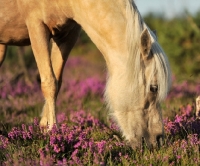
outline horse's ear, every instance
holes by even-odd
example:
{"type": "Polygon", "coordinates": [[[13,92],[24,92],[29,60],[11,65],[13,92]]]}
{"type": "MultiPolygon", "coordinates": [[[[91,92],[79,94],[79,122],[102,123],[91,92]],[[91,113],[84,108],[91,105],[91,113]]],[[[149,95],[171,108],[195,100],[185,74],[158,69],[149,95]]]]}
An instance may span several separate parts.
{"type": "Polygon", "coordinates": [[[151,46],[152,44],[150,35],[147,29],[146,29],[142,32],[141,37],[140,41],[141,39],[140,44],[140,49],[143,59],[147,59],[149,55],[151,48],[151,46]]]}

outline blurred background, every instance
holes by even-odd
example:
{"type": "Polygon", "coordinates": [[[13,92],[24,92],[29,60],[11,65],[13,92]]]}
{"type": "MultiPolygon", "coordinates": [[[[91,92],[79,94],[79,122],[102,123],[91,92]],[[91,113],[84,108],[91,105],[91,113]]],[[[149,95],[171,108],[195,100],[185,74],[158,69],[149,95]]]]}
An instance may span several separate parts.
{"type": "Polygon", "coordinates": [[[183,15],[185,11],[186,11],[192,14],[193,15],[200,10],[200,1],[198,0],[162,0],[164,1],[157,0],[153,0],[149,1],[145,0],[135,0],[139,10],[143,16],[147,15],[150,13],[154,13],[158,15],[163,15],[164,17],[169,19],[172,18],[183,15]]]}

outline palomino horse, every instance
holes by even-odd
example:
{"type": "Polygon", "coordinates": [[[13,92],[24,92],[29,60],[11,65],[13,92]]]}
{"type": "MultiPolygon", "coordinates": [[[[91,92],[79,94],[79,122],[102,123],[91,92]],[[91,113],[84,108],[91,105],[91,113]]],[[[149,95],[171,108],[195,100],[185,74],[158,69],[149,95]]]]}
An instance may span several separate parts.
{"type": "Polygon", "coordinates": [[[143,21],[133,0],[88,0],[84,1],[80,0],[58,0],[54,1],[34,0],[14,0],[10,1],[6,0],[0,0],[1,7],[0,8],[0,58],[2,64],[6,45],[16,45],[21,46],[31,44],[41,78],[41,87],[45,100],[42,116],[40,123],[41,126],[48,126],[49,130],[56,123],[55,108],[56,99],[61,85],[63,68],[68,56],[78,37],[82,27],[102,53],[105,59],[108,70],[108,78],[105,93],[105,97],[111,116],[115,119],[121,130],[126,140],[134,147],[140,145],[144,139],[148,145],[156,145],[163,136],[163,126],[161,110],[159,104],[166,96],[170,86],[170,71],[167,58],[156,39],[156,37],[143,21]]]}

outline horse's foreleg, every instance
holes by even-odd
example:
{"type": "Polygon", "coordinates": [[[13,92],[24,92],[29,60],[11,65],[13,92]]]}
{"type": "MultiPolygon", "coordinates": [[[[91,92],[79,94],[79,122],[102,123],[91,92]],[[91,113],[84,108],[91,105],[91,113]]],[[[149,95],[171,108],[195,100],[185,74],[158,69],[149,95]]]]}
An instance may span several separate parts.
{"type": "Polygon", "coordinates": [[[45,104],[42,110],[46,113],[42,115],[42,118],[40,122],[40,126],[46,127],[48,126],[50,130],[56,122],[55,111],[55,107],[56,93],[57,83],[54,75],[50,58],[49,44],[50,34],[48,30],[45,25],[41,22],[34,22],[34,20],[29,21],[31,22],[27,21],[27,25],[31,42],[32,47],[36,62],[39,70],[41,81],[41,87],[45,100],[45,104]]]}
{"type": "Polygon", "coordinates": [[[0,44],[0,66],[1,66],[5,58],[6,52],[6,50],[7,46],[5,45],[0,44]]]}
{"type": "MultiPolygon", "coordinates": [[[[56,97],[57,98],[58,93],[61,87],[62,81],[62,75],[64,66],[67,60],[69,54],[75,43],[76,42],[80,32],[81,28],[79,25],[74,22],[74,24],[75,24],[71,30],[67,32],[67,34],[64,39],[63,36],[65,35],[62,35],[62,42],[60,42],[59,38],[55,38],[51,40],[52,44],[51,53],[51,62],[53,69],[54,74],[58,84],[57,88],[56,97]]],[[[47,117],[48,111],[47,109],[43,109],[42,117],[47,117]]],[[[41,120],[45,121],[45,118],[44,118],[41,120]]]]}

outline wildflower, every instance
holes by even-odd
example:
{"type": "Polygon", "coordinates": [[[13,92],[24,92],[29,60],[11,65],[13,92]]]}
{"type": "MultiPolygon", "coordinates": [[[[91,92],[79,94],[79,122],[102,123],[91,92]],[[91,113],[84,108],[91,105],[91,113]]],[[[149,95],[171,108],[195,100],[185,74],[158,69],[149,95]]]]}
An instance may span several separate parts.
{"type": "Polygon", "coordinates": [[[186,151],[186,147],[187,149],[188,144],[186,140],[182,140],[181,143],[181,148],[185,153],[186,151]]]}
{"type": "Polygon", "coordinates": [[[72,154],[71,157],[74,159],[78,153],[78,149],[75,149],[72,154]]]}
{"type": "Polygon", "coordinates": [[[33,126],[31,125],[32,126],[28,126],[28,129],[32,135],[33,133],[33,126]]]}
{"type": "Polygon", "coordinates": [[[180,157],[182,156],[178,155],[175,157],[179,160],[182,158],[180,157]]]}
{"type": "Polygon", "coordinates": [[[22,124],[22,130],[25,131],[26,131],[26,128],[25,124],[22,124]]]}
{"type": "Polygon", "coordinates": [[[36,118],[34,118],[34,126],[39,126],[39,120],[36,118]]]}
{"type": "Polygon", "coordinates": [[[62,150],[60,149],[58,144],[54,144],[53,146],[53,150],[57,153],[58,153],[62,150]]]}
{"type": "Polygon", "coordinates": [[[21,132],[17,127],[13,127],[11,131],[8,133],[8,137],[14,140],[16,138],[21,136],[21,132]]]}
{"type": "Polygon", "coordinates": [[[102,153],[105,149],[106,141],[102,140],[104,141],[98,142],[97,141],[98,153],[102,153]]]}
{"type": "Polygon", "coordinates": [[[39,149],[39,153],[41,158],[45,158],[45,154],[43,150],[41,149],[39,149]]]}
{"type": "Polygon", "coordinates": [[[50,138],[50,145],[54,145],[56,142],[56,136],[55,135],[51,135],[50,138]]]}
{"type": "Polygon", "coordinates": [[[57,115],[57,122],[60,123],[64,122],[66,120],[66,116],[65,113],[61,113],[57,115]]]}
{"type": "Polygon", "coordinates": [[[183,117],[178,115],[176,115],[175,118],[175,123],[181,123],[183,121],[183,117]]]}
{"type": "Polygon", "coordinates": [[[74,148],[77,148],[81,146],[81,141],[80,141],[74,145],[74,148]]]}
{"type": "Polygon", "coordinates": [[[188,138],[189,142],[192,146],[197,145],[199,145],[200,143],[200,141],[198,139],[198,135],[196,134],[192,134],[188,135],[188,138]]]}
{"type": "Polygon", "coordinates": [[[172,133],[170,132],[175,131],[175,126],[174,122],[171,121],[167,119],[164,121],[165,125],[165,129],[167,133],[172,133]]]}
{"type": "Polygon", "coordinates": [[[0,149],[5,149],[8,145],[9,143],[8,138],[1,135],[0,136],[0,149]]]}
{"type": "Polygon", "coordinates": [[[192,110],[192,107],[189,103],[184,110],[183,115],[185,115],[189,116],[191,114],[192,110]]]}

